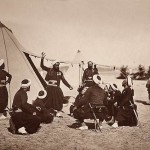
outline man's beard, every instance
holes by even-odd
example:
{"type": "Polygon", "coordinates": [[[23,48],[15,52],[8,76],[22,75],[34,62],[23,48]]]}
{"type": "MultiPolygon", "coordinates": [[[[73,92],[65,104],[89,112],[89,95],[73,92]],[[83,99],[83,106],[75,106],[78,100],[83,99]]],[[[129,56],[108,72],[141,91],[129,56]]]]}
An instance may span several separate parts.
{"type": "Polygon", "coordinates": [[[59,71],[59,66],[58,68],[54,67],[52,68],[56,71],[59,71]]]}
{"type": "Polygon", "coordinates": [[[88,69],[92,69],[92,66],[88,66],[88,69]]]}

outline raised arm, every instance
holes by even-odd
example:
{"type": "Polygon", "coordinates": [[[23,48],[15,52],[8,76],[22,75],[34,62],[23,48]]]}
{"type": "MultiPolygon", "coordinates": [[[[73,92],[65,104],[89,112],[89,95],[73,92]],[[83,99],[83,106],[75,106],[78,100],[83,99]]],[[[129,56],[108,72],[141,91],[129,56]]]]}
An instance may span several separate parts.
{"type": "Polygon", "coordinates": [[[43,70],[48,71],[50,69],[48,67],[44,66],[44,59],[46,55],[44,54],[46,53],[42,53],[41,61],[40,66],[43,70]]]}

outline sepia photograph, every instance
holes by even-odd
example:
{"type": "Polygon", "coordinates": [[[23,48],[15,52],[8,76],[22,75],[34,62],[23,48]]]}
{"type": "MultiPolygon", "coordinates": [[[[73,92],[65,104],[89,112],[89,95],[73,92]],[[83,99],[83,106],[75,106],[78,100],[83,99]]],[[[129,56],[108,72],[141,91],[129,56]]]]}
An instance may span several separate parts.
{"type": "Polygon", "coordinates": [[[0,0],[0,150],[148,150],[150,146],[150,60],[150,0],[0,0]]]}

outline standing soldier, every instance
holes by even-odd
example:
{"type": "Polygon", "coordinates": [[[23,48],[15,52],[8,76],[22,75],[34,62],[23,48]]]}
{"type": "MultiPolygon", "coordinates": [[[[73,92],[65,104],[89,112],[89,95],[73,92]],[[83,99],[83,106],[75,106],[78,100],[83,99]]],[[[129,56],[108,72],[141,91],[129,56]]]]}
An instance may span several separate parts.
{"type": "Polygon", "coordinates": [[[93,84],[93,75],[98,74],[97,70],[95,73],[95,69],[93,67],[93,63],[94,62],[90,61],[88,63],[88,68],[85,69],[83,74],[82,81],[83,85],[89,87],[91,87],[93,84]]]}
{"type": "Polygon", "coordinates": [[[94,74],[98,74],[98,70],[96,64],[94,66],[94,74]]]}
{"type": "Polygon", "coordinates": [[[6,84],[10,83],[12,77],[9,73],[4,70],[5,68],[4,60],[2,58],[0,61],[0,119],[5,119],[6,117],[4,115],[4,111],[8,104],[8,92],[6,86],[6,84]]]}
{"type": "Polygon", "coordinates": [[[146,86],[148,93],[148,100],[147,104],[150,105],[150,76],[146,84],[146,86]]]}
{"type": "MultiPolygon", "coordinates": [[[[62,80],[63,83],[71,90],[73,89],[71,85],[68,83],[64,77],[63,73],[59,70],[59,67],[60,63],[58,62],[54,62],[53,64],[53,68],[49,68],[45,66],[44,67],[44,63],[45,53],[42,53],[41,62],[41,64],[40,65],[43,70],[47,71],[47,73],[45,79],[46,80],[48,84],[46,89],[47,91],[47,100],[45,106],[48,109],[52,108],[58,111],[61,111],[63,107],[63,102],[64,96],[62,91],[60,87],[60,81],[62,80]]],[[[57,113],[57,115],[58,117],[60,113],[57,113]]]]}

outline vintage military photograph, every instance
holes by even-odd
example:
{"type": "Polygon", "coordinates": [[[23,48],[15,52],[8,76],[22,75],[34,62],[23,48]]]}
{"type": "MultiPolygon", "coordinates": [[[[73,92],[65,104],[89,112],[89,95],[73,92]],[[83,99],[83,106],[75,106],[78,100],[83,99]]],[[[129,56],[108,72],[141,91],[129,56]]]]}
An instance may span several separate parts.
{"type": "Polygon", "coordinates": [[[150,53],[150,0],[0,0],[0,150],[149,150],[150,144],[150,61],[149,57],[150,53]]]}

